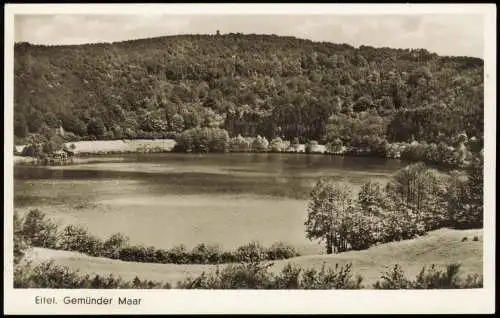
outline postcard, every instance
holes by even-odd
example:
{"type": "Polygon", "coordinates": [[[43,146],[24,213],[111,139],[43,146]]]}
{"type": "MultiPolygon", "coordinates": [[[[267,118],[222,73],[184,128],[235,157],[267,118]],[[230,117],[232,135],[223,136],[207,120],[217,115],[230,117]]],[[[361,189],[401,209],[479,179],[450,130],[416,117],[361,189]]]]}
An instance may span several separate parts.
{"type": "Polygon", "coordinates": [[[4,305],[6,314],[193,314],[494,313],[495,265],[496,11],[494,5],[473,4],[7,4],[5,13],[4,188],[4,305]]]}

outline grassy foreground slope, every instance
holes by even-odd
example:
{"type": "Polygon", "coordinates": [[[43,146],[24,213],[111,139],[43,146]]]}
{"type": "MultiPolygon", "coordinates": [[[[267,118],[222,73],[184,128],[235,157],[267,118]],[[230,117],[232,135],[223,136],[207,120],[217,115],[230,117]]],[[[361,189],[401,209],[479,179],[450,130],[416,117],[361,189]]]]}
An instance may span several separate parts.
{"type": "MultiPolygon", "coordinates": [[[[483,230],[460,230],[443,229],[430,232],[425,236],[416,239],[390,243],[374,247],[361,251],[351,251],[338,254],[303,256],[281,261],[275,261],[271,271],[278,272],[289,262],[299,266],[320,268],[324,263],[328,266],[340,265],[353,263],[353,273],[363,275],[363,284],[370,285],[379,279],[386,266],[401,264],[409,278],[417,275],[421,268],[432,264],[443,265],[454,263],[462,263],[461,270],[463,275],[475,273],[482,274],[483,262],[483,230]],[[478,237],[478,241],[473,241],[473,237],[478,237]],[[467,241],[462,241],[463,237],[467,237],[467,241]]],[[[115,275],[120,276],[124,279],[131,280],[137,276],[142,279],[166,282],[173,284],[190,276],[194,277],[199,275],[204,271],[214,270],[216,265],[186,265],[139,263],[91,257],[76,252],[58,251],[41,248],[34,248],[27,253],[26,257],[36,263],[47,260],[52,259],[59,265],[67,266],[74,270],[79,270],[83,274],[115,275]]]]}

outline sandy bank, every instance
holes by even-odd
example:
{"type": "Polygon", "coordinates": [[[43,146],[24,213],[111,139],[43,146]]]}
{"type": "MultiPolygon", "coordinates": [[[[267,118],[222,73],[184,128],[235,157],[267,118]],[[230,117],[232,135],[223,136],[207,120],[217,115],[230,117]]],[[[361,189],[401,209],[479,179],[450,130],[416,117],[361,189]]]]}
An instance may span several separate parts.
{"type": "Polygon", "coordinates": [[[13,160],[14,164],[31,163],[35,161],[35,158],[31,157],[23,156],[13,156],[13,160]]]}
{"type": "Polygon", "coordinates": [[[152,140],[143,139],[139,140],[115,140],[93,141],[89,141],[69,142],[64,144],[76,154],[94,154],[117,153],[151,152],[157,151],[158,152],[167,152],[171,151],[175,145],[175,140],[171,139],[160,139],[152,140]]]}

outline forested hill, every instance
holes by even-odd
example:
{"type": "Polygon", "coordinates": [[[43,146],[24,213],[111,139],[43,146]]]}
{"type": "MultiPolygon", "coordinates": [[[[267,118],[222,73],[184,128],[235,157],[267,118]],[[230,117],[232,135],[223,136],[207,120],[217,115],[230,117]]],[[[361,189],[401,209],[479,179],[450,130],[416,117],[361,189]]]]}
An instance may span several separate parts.
{"type": "Polygon", "coordinates": [[[82,138],[99,139],[166,137],[193,127],[217,127],[225,129],[232,135],[276,137],[324,142],[339,140],[346,146],[374,142],[420,141],[451,144],[459,136],[475,137],[482,141],[483,131],[483,61],[477,58],[463,57],[442,57],[424,50],[406,50],[363,46],[355,48],[345,44],[326,43],[273,35],[228,34],[224,35],[180,35],[114,43],[65,46],[43,46],[17,43],[15,47],[15,137],[23,137],[31,133],[41,133],[60,124],[67,130],[82,138]]]}

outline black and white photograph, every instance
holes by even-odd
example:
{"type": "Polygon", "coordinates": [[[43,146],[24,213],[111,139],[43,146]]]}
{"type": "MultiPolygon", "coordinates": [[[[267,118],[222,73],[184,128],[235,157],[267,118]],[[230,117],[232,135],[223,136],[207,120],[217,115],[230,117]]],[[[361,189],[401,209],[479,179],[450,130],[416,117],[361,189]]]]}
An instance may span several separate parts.
{"type": "MultiPolygon", "coordinates": [[[[445,311],[476,310],[494,310],[494,304],[478,305],[494,294],[495,134],[496,38],[486,37],[495,33],[495,6],[439,5],[421,10],[368,5],[364,11],[358,6],[313,5],[310,12],[293,4],[259,5],[109,5],[105,7],[69,5],[13,5],[6,14],[5,119],[5,250],[4,277],[9,293],[23,300],[10,300],[11,311],[89,313],[154,311],[172,293],[184,292],[183,305],[195,311],[211,302],[223,305],[216,293],[231,290],[235,309],[240,294],[255,293],[272,302],[271,291],[293,298],[287,312],[312,313],[299,297],[313,298],[309,292],[319,292],[315,304],[324,304],[326,313],[335,313],[335,295],[349,295],[353,313],[367,296],[399,291],[405,295],[424,290],[433,296],[414,302],[408,312],[434,312],[441,303],[445,311]],[[203,301],[188,301],[193,290],[208,290],[203,301]],[[447,306],[434,292],[454,290],[447,306]],[[146,290],[156,290],[155,298],[147,298],[146,290]]],[[[225,306],[208,312],[231,312],[231,300],[225,306]]],[[[258,300],[244,308],[259,308],[258,300]]],[[[171,313],[165,306],[157,313],[171,313]]]]}

